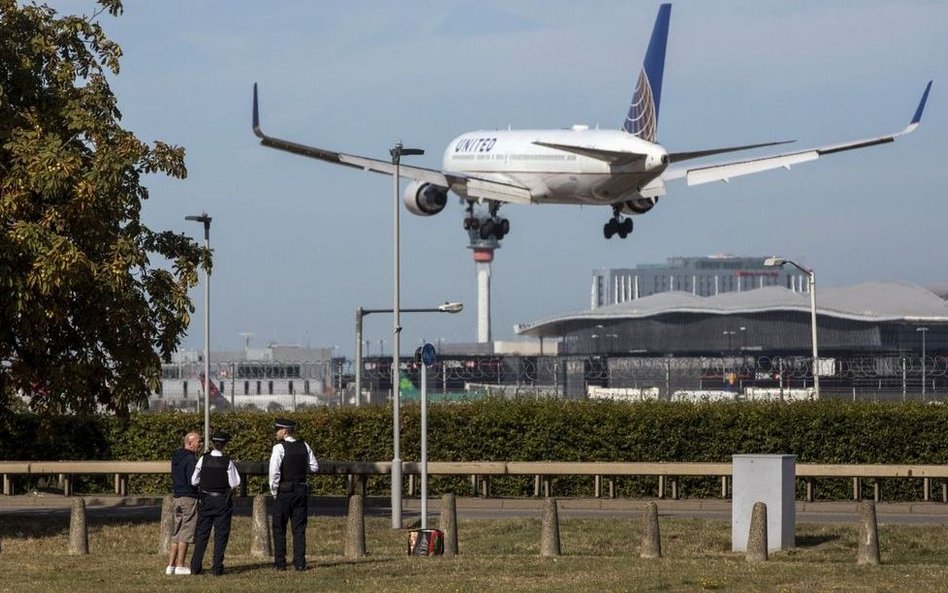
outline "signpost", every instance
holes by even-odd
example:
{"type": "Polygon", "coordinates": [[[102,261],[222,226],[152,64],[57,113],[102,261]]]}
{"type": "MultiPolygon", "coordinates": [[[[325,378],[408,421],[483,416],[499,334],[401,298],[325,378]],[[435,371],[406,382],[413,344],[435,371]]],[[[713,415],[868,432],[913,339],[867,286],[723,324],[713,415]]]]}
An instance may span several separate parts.
{"type": "Polygon", "coordinates": [[[420,358],[421,366],[421,454],[421,529],[427,529],[428,508],[427,449],[427,371],[429,366],[434,365],[437,359],[435,347],[431,343],[426,343],[416,351],[416,360],[420,358]]]}

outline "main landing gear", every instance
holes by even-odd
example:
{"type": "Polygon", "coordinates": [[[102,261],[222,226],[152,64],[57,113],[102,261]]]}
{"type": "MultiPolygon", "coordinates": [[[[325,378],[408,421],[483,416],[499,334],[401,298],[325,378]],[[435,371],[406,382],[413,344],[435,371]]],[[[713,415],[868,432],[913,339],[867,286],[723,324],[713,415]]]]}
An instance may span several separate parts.
{"type": "Polygon", "coordinates": [[[606,239],[611,239],[613,235],[617,235],[621,238],[626,238],[633,230],[633,219],[629,217],[624,218],[620,216],[620,207],[613,207],[613,217],[603,226],[603,234],[606,239]]]}
{"type": "Polygon", "coordinates": [[[489,207],[490,217],[483,220],[475,216],[473,210],[474,206],[474,202],[469,201],[467,207],[467,216],[462,223],[465,230],[474,229],[478,229],[481,240],[486,240],[493,236],[499,241],[507,234],[509,233],[510,225],[507,219],[499,217],[497,214],[500,206],[499,202],[489,201],[489,207]]]}

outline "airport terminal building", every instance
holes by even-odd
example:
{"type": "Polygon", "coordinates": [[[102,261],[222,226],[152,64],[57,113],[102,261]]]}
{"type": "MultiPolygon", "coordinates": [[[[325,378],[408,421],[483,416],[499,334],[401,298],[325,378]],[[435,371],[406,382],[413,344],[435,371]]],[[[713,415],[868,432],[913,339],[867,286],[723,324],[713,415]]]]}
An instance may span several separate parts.
{"type": "MultiPolygon", "coordinates": [[[[768,355],[806,355],[811,352],[810,298],[808,294],[777,285],[753,290],[701,296],[681,291],[662,292],[616,304],[563,314],[520,325],[516,329],[519,335],[558,340],[560,355],[715,356],[749,353],[768,355]]],[[[877,355],[921,352],[924,337],[928,356],[948,350],[948,302],[932,290],[915,284],[891,282],[876,282],[847,287],[820,289],[817,295],[818,344],[821,356],[877,355]]]]}

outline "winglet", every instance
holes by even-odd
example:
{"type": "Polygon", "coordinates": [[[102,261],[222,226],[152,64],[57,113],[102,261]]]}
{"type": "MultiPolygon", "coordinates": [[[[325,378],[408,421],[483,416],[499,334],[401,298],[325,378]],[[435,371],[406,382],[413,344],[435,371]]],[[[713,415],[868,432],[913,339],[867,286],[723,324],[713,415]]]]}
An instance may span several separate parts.
{"type": "Polygon", "coordinates": [[[912,132],[920,125],[920,121],[932,86],[933,81],[929,81],[926,86],[917,108],[908,126],[900,132],[894,135],[897,136],[907,134],[912,132]]]}
{"type": "Polygon", "coordinates": [[[655,141],[660,103],[666,49],[670,20],[671,4],[667,3],[661,5],[655,22],[643,66],[638,78],[626,119],[622,129],[629,133],[651,142],[655,141]]]}
{"type": "Polygon", "coordinates": [[[910,123],[913,124],[917,124],[920,122],[932,85],[933,81],[929,81],[926,87],[916,111],[910,123]]]}
{"type": "Polygon", "coordinates": [[[254,83],[253,90],[253,107],[252,118],[253,130],[256,135],[261,138],[265,138],[265,135],[262,131],[259,124],[258,92],[257,83],[254,83]]]}

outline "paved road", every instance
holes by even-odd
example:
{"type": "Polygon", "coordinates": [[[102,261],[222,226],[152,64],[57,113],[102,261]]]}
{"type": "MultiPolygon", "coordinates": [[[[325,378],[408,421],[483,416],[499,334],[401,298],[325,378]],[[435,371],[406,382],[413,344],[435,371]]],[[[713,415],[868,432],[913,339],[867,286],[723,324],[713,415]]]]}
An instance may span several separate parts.
{"type": "MultiPolygon", "coordinates": [[[[542,499],[483,498],[459,497],[457,501],[458,516],[462,519],[541,517],[542,499]]],[[[559,502],[558,513],[561,518],[589,517],[600,518],[639,516],[647,501],[626,499],[562,498],[559,502]]],[[[87,512],[93,516],[123,516],[157,520],[160,514],[161,498],[154,497],[86,496],[87,512]]],[[[898,503],[877,503],[876,510],[879,523],[926,524],[948,524],[948,505],[934,502],[898,503]]],[[[55,495],[0,496],[0,515],[68,515],[73,499],[55,495]]],[[[731,501],[713,500],[657,500],[660,515],[711,519],[729,522],[731,518],[731,501]]],[[[855,523],[858,519],[858,502],[797,502],[797,523],[855,523]]],[[[348,510],[345,497],[313,496],[309,505],[312,516],[344,516],[348,510]]],[[[364,510],[368,516],[391,517],[388,497],[367,497],[364,510]]],[[[419,517],[420,501],[416,498],[406,498],[403,505],[405,522],[412,522],[419,517]]],[[[236,498],[235,514],[249,516],[252,508],[252,498],[236,498]]],[[[438,516],[440,500],[432,499],[429,504],[429,516],[438,516]]]]}

